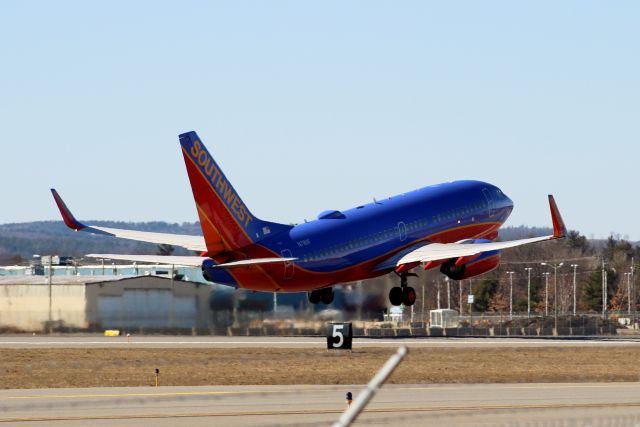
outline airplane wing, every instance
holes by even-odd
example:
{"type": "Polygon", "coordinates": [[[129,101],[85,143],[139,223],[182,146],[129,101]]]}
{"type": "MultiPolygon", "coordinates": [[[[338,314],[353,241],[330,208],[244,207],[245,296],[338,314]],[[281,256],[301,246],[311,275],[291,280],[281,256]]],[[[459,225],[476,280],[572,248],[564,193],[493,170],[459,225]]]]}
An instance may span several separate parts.
{"type": "MultiPolygon", "coordinates": [[[[201,267],[204,261],[208,260],[211,258],[194,256],[173,256],[151,255],[131,255],[109,254],[89,254],[85,256],[91,258],[118,260],[122,260],[146,263],[186,266],[201,267]]],[[[254,259],[239,260],[220,264],[210,265],[211,268],[227,269],[254,265],[276,263],[284,263],[296,260],[298,258],[256,258],[254,259]]]]}
{"type": "MultiPolygon", "coordinates": [[[[66,225],[73,230],[87,232],[92,234],[105,235],[139,241],[160,244],[169,244],[200,252],[208,251],[203,236],[183,235],[164,233],[147,232],[96,226],[90,226],[80,223],[73,215],[55,189],[51,189],[55,201],[66,225]]],[[[101,259],[121,260],[145,263],[201,267],[203,262],[211,258],[196,256],[178,256],[144,255],[98,254],[89,254],[85,257],[101,259]]],[[[259,258],[233,261],[225,263],[212,265],[211,268],[228,269],[263,264],[292,262],[298,258],[259,258]]]]}
{"type": "Polygon", "coordinates": [[[166,244],[183,247],[190,250],[201,252],[208,250],[203,236],[185,235],[139,231],[135,230],[119,229],[107,227],[93,226],[83,224],[77,221],[55,189],[51,189],[55,201],[59,209],[65,224],[70,228],[76,231],[81,231],[99,235],[104,235],[121,238],[157,244],[166,244]]]}
{"type": "Polygon", "coordinates": [[[566,233],[566,228],[560,214],[553,196],[549,195],[549,202],[554,231],[553,235],[502,242],[474,243],[431,243],[418,248],[406,254],[396,261],[396,266],[414,263],[421,263],[476,255],[485,252],[505,249],[541,241],[552,240],[565,237],[566,233]]]}

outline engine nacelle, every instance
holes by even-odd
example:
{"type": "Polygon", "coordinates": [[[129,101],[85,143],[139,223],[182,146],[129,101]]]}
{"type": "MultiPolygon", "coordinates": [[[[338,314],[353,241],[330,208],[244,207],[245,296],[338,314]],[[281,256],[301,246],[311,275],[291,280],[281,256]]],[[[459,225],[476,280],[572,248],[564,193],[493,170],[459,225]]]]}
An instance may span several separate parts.
{"type": "Polygon", "coordinates": [[[474,277],[490,271],[496,268],[500,263],[500,251],[490,251],[483,253],[478,257],[466,263],[460,265],[456,265],[457,259],[451,259],[442,264],[440,270],[445,275],[454,280],[462,280],[474,277]]]}
{"type": "Polygon", "coordinates": [[[210,259],[206,259],[202,264],[202,274],[205,280],[219,284],[226,285],[234,287],[238,287],[237,283],[231,275],[225,269],[215,268],[216,264],[214,260],[210,259]]]}

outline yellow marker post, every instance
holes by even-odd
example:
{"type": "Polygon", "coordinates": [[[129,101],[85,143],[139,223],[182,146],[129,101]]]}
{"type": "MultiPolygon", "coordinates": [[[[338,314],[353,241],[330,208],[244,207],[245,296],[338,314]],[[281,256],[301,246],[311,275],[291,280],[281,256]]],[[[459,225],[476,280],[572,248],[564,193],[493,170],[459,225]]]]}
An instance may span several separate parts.
{"type": "Polygon", "coordinates": [[[159,385],[159,370],[157,367],[155,370],[155,386],[158,387],[159,385]]]}

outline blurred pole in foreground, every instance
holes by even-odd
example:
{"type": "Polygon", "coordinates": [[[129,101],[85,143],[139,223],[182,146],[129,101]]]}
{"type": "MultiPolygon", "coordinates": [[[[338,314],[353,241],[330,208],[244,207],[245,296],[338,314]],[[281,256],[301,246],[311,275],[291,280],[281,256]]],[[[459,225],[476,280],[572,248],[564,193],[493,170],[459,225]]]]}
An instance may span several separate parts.
{"type": "Polygon", "coordinates": [[[351,425],[365,408],[369,402],[374,396],[377,391],[387,379],[406,355],[408,351],[407,347],[401,346],[394,355],[392,355],[381,369],[367,385],[365,389],[359,394],[350,406],[342,415],[338,421],[332,427],[346,427],[351,425]]]}

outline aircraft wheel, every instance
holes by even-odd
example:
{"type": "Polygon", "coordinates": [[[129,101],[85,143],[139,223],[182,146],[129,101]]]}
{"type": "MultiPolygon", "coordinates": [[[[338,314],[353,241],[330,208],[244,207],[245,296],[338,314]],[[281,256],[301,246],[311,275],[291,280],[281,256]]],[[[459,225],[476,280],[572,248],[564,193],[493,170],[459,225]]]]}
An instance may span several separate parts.
{"type": "Polygon", "coordinates": [[[321,299],[321,295],[319,291],[315,290],[314,291],[308,292],[308,299],[311,304],[315,304],[314,305],[319,303],[321,299]]]}
{"type": "Polygon", "coordinates": [[[415,303],[416,299],[416,293],[414,288],[410,287],[407,287],[403,289],[402,296],[402,301],[405,306],[411,306],[415,303]]]}
{"type": "Polygon", "coordinates": [[[321,299],[322,303],[327,305],[332,303],[334,299],[334,294],[333,289],[330,287],[322,290],[321,299]]]}
{"type": "Polygon", "coordinates": [[[401,304],[403,299],[403,295],[402,288],[396,286],[396,287],[391,288],[391,289],[389,293],[389,299],[392,305],[397,306],[401,304]]]}

